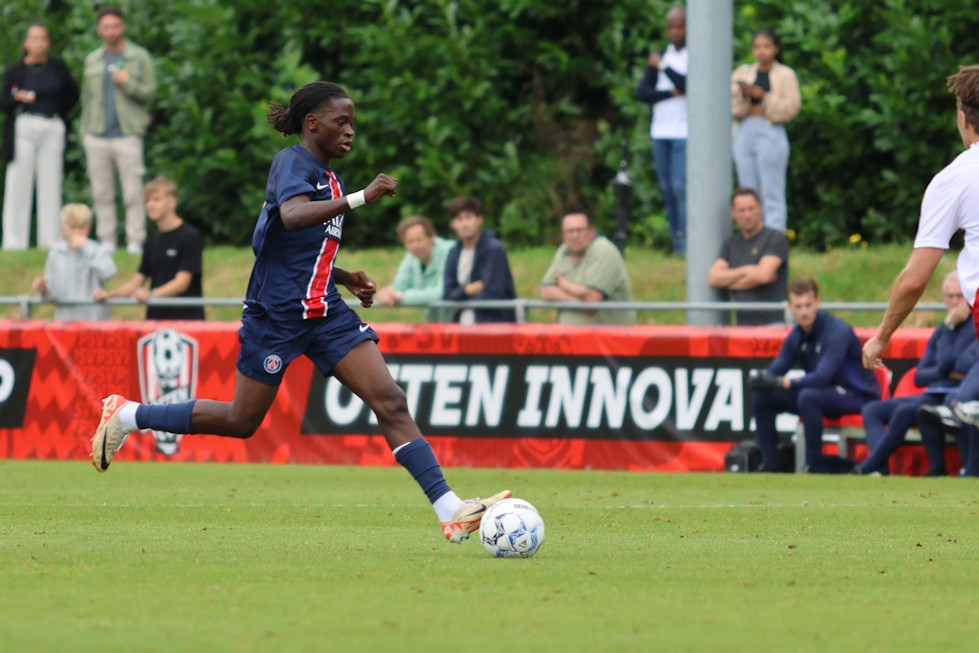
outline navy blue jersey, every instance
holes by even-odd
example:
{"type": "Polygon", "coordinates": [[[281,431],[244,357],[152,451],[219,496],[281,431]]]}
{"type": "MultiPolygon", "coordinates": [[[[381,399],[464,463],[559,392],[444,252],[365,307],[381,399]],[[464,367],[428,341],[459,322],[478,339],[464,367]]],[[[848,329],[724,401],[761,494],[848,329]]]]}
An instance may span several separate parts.
{"type": "Polygon", "coordinates": [[[343,183],[331,168],[322,164],[298,144],[278,152],[273,160],[267,181],[266,198],[253,234],[252,245],[256,258],[248,285],[245,302],[246,308],[268,313],[275,320],[322,318],[329,314],[342,300],[333,280],[333,267],[341,241],[344,213],[325,223],[304,229],[286,231],[280,216],[280,207],[285,201],[302,194],[309,195],[312,201],[335,199],[344,196],[343,183]]]}

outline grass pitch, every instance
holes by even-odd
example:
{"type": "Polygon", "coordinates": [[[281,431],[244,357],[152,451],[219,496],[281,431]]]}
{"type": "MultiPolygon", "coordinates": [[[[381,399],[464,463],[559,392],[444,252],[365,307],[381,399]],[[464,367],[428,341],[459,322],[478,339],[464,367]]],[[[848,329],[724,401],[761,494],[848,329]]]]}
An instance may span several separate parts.
{"type": "Polygon", "coordinates": [[[546,521],[547,539],[539,555],[527,560],[492,560],[475,540],[456,546],[445,543],[425,498],[401,468],[119,463],[103,476],[82,462],[4,461],[0,463],[0,647],[4,651],[563,651],[917,651],[972,650],[979,604],[978,485],[972,480],[707,474],[681,475],[626,473],[449,469],[449,481],[463,495],[495,492],[505,486],[539,507],[546,521]]]}

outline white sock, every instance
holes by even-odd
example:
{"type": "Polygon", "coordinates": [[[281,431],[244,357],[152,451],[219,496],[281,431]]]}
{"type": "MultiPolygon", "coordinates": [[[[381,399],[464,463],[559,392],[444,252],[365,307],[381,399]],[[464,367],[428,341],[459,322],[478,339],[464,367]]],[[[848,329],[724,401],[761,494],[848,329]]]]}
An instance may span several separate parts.
{"type": "Polygon", "coordinates": [[[392,455],[396,456],[398,451],[402,449],[408,445],[412,442],[408,442],[401,445],[400,445],[392,450],[392,455]]]}
{"type": "Polygon", "coordinates": [[[440,522],[445,523],[450,522],[464,502],[451,490],[440,497],[432,504],[440,522]]]}
{"type": "Polygon", "coordinates": [[[133,431],[137,430],[136,417],[136,410],[139,405],[137,402],[130,401],[123,405],[116,413],[124,429],[128,431],[133,431]]]}

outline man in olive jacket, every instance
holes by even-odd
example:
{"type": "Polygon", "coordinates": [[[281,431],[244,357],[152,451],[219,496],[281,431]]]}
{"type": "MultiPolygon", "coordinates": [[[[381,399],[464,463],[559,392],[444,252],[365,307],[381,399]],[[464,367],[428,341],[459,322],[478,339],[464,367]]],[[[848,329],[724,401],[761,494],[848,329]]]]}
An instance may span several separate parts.
{"type": "Polygon", "coordinates": [[[153,62],[147,51],[125,39],[125,25],[121,10],[107,5],[97,12],[97,30],[104,44],[86,56],[84,67],[81,103],[81,130],[96,217],[98,238],[104,245],[117,246],[116,225],[115,174],[118,169],[126,211],[126,246],[131,253],[140,254],[146,237],[146,220],[143,205],[143,138],[150,120],[147,106],[157,92],[153,62]]]}

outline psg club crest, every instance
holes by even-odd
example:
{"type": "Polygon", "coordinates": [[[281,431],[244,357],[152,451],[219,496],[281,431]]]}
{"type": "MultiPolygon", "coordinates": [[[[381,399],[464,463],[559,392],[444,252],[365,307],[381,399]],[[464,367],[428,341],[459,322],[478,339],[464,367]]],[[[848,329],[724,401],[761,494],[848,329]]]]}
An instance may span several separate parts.
{"type": "MultiPolygon", "coordinates": [[[[171,328],[164,328],[141,338],[137,345],[140,387],[143,403],[158,405],[173,404],[187,401],[196,397],[198,374],[198,344],[196,340],[171,328]]],[[[160,431],[153,431],[158,451],[168,456],[178,452],[179,441],[183,434],[176,434],[160,431]]]]}

